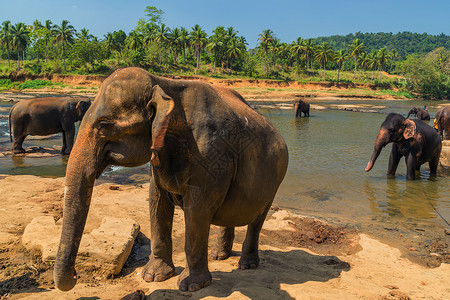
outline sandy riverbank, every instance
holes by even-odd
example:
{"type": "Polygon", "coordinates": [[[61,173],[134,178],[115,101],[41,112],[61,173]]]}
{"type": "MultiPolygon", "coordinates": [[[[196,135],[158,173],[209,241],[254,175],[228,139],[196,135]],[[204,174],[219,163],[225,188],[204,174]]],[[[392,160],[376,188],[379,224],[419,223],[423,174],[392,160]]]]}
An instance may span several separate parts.
{"type": "MultiPolygon", "coordinates": [[[[98,226],[104,216],[128,217],[139,223],[141,230],[131,256],[120,275],[111,279],[102,278],[93,270],[78,268],[79,282],[72,291],[64,293],[53,288],[51,264],[42,262],[38,259],[39,253],[25,251],[21,244],[21,237],[25,227],[34,217],[48,215],[57,219],[61,217],[62,203],[64,191],[64,178],[53,179],[28,176],[0,176],[0,215],[0,260],[3,266],[0,270],[0,296],[7,294],[7,299],[118,299],[139,289],[150,299],[220,298],[229,299],[446,299],[450,294],[450,265],[444,264],[436,268],[423,267],[404,258],[399,250],[382,243],[367,235],[312,219],[273,208],[262,230],[260,246],[261,264],[257,270],[237,270],[237,264],[246,228],[238,228],[232,257],[223,261],[209,261],[209,267],[213,277],[212,285],[194,293],[179,292],[175,283],[186,262],[183,248],[184,224],[182,210],[176,209],[174,227],[174,258],[176,273],[174,277],[162,283],[146,283],[139,277],[146,258],[137,257],[136,253],[149,253],[148,189],[148,184],[134,186],[103,184],[95,187],[86,229],[87,233],[98,226]]],[[[216,236],[214,227],[210,238],[216,236]]]]}

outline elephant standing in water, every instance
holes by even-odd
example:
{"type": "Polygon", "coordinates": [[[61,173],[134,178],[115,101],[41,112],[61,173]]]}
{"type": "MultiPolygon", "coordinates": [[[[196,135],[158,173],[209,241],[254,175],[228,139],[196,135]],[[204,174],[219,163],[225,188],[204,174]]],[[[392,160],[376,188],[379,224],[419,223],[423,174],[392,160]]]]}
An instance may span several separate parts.
{"type": "Polygon", "coordinates": [[[377,138],[375,142],[374,150],[371,158],[365,170],[367,172],[371,170],[383,147],[392,142],[393,143],[388,166],[388,175],[395,175],[400,159],[404,156],[406,160],[407,172],[407,180],[415,180],[415,171],[420,169],[422,164],[429,161],[430,173],[436,174],[442,147],[441,140],[437,132],[432,127],[420,120],[413,120],[405,118],[399,114],[394,113],[390,113],[382,124],[377,138]]]}
{"type": "Polygon", "coordinates": [[[415,115],[416,117],[417,118],[421,120],[430,120],[430,116],[427,110],[423,109],[424,108],[412,107],[408,113],[407,118],[411,115],[415,115]]]}
{"type": "Polygon", "coordinates": [[[27,135],[48,135],[63,132],[63,145],[61,153],[69,155],[74,143],[75,131],[75,122],[81,121],[85,113],[91,105],[91,100],[84,98],[58,97],[44,97],[42,98],[35,98],[27,100],[23,100],[15,104],[10,111],[9,116],[9,121],[10,141],[14,136],[14,142],[11,150],[16,154],[25,152],[22,146],[23,142],[27,135]]]}
{"type": "Polygon", "coordinates": [[[162,281],[174,275],[175,269],[172,259],[172,240],[171,235],[175,204],[181,206],[185,215],[185,250],[187,261],[186,267],[179,277],[178,284],[180,290],[194,291],[209,285],[212,279],[208,266],[208,238],[211,223],[222,227],[211,255],[214,259],[225,259],[231,254],[235,226],[249,225],[238,266],[242,269],[253,269],[259,265],[258,246],[259,233],[278,188],[284,177],[288,166],[288,150],[283,138],[267,120],[250,108],[241,95],[230,89],[214,87],[202,82],[166,79],[155,76],[140,68],[124,68],[116,71],[103,82],[96,98],[80,126],[79,133],[67,165],[65,198],[62,233],[55,263],[54,278],[57,288],[68,291],[76,284],[75,260],[88,213],[94,182],[108,165],[137,166],[151,161],[150,205],[151,257],[141,273],[145,281],[162,281]]]}
{"type": "Polygon", "coordinates": [[[442,139],[446,140],[450,140],[450,106],[447,106],[440,108],[436,113],[435,117],[439,134],[441,138],[442,139]]]}
{"type": "Polygon", "coordinates": [[[307,115],[309,117],[310,104],[303,100],[299,99],[298,99],[294,101],[294,108],[296,116],[297,117],[301,117],[302,112],[306,118],[307,115]]]}

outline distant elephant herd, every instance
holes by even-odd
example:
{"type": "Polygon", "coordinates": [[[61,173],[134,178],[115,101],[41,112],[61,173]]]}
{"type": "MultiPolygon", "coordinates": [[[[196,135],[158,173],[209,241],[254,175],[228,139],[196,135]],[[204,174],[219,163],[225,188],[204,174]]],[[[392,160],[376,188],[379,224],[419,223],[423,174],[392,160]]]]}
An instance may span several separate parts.
{"type": "MultiPolygon", "coordinates": [[[[54,282],[60,290],[69,291],[76,283],[75,261],[87,216],[94,183],[108,165],[137,166],[150,162],[152,173],[150,185],[150,211],[151,253],[149,261],[141,273],[146,282],[166,280],[176,273],[172,257],[172,224],[175,204],[183,208],[186,222],[185,249],[187,263],[178,280],[179,290],[195,291],[209,285],[213,279],[208,268],[208,238],[211,224],[218,225],[221,229],[211,255],[213,259],[227,259],[231,254],[235,226],[248,225],[247,234],[242,246],[242,252],[239,264],[239,269],[255,269],[259,264],[258,241],[261,228],[288,167],[288,151],[285,141],[273,126],[261,115],[253,110],[239,93],[233,90],[195,81],[173,80],[155,76],[140,68],[124,68],[116,71],[103,82],[94,101],[65,97],[39,98],[21,101],[12,107],[9,117],[10,133],[13,153],[25,152],[22,145],[26,135],[45,135],[63,132],[62,153],[70,155],[67,167],[62,233],[54,267],[54,282]],[[74,143],[76,121],[81,121],[77,138],[74,143]]],[[[435,175],[442,146],[441,138],[450,139],[450,105],[436,112],[436,130],[421,120],[430,120],[429,112],[420,108],[412,108],[406,118],[399,114],[390,113],[381,125],[372,156],[365,170],[370,171],[384,146],[393,142],[388,169],[388,175],[394,175],[401,157],[407,158],[407,179],[415,179],[415,173],[425,161],[429,163],[431,173],[435,175]],[[408,118],[412,113],[419,119],[408,118]]],[[[302,99],[294,101],[295,117],[309,117],[310,104],[302,99]]]]}

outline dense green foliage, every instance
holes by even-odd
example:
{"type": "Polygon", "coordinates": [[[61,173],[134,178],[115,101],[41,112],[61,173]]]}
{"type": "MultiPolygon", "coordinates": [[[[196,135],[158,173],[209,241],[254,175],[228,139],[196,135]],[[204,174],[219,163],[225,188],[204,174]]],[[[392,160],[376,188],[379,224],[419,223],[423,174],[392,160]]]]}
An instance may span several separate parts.
{"type": "MultiPolygon", "coordinates": [[[[135,28],[127,34],[121,30],[108,33],[101,40],[94,36],[85,27],[78,31],[67,20],[63,20],[60,25],[54,25],[49,19],[42,23],[37,20],[31,26],[23,23],[12,24],[5,20],[0,28],[0,59],[7,61],[7,65],[0,63],[0,74],[7,75],[11,73],[30,72],[35,74],[48,73],[76,73],[80,74],[93,73],[108,74],[120,67],[139,66],[158,74],[165,73],[189,75],[193,73],[218,77],[231,76],[306,81],[346,81],[369,82],[379,84],[387,79],[384,72],[396,74],[401,85],[397,81],[396,86],[403,86],[425,98],[449,98],[450,82],[448,68],[450,37],[442,34],[437,36],[405,32],[396,34],[388,33],[361,33],[304,40],[300,37],[290,43],[280,41],[271,29],[262,30],[258,37],[258,46],[254,49],[248,49],[245,37],[238,35],[238,31],[231,27],[217,26],[209,36],[198,24],[190,28],[170,28],[162,22],[163,11],[149,5],[145,11],[147,17],[139,19],[135,28]],[[353,71],[353,78],[341,76],[341,71],[353,71]]],[[[391,86],[395,79],[390,78],[391,86]]]]}

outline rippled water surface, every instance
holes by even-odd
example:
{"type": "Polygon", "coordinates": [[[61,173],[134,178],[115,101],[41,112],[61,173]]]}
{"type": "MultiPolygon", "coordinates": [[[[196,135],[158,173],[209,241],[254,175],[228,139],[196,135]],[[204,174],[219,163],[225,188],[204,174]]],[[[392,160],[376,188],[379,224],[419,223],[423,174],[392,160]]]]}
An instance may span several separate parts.
{"type": "MultiPolygon", "coordinates": [[[[386,174],[389,154],[391,146],[389,145],[384,149],[371,172],[365,174],[364,169],[372,153],[374,141],[387,112],[397,112],[406,114],[412,104],[406,101],[345,101],[340,104],[376,104],[378,113],[362,113],[328,109],[311,111],[311,117],[294,119],[294,111],[274,108],[262,108],[262,103],[251,103],[260,107],[258,111],[267,117],[280,132],[288,144],[290,156],[289,169],[276,197],[274,205],[294,210],[302,214],[322,217],[342,223],[361,224],[393,228],[400,232],[417,229],[440,232],[447,226],[443,218],[450,220],[450,174],[442,169],[438,169],[438,178],[429,178],[429,165],[423,165],[419,181],[406,181],[404,159],[400,164],[395,178],[387,178],[386,174]]],[[[0,174],[29,174],[47,176],[64,176],[67,157],[45,158],[18,158],[5,157],[0,159],[0,174]]],[[[123,177],[129,177],[130,173],[137,174],[132,176],[134,181],[145,180],[146,167],[129,169],[116,167],[107,170],[105,176],[111,179],[123,177]]],[[[7,118],[9,103],[0,103],[0,147],[10,147],[7,118]]],[[[36,145],[45,146],[60,145],[62,140],[58,137],[50,140],[26,140],[25,146],[36,145]]],[[[420,106],[427,104],[433,118],[436,103],[415,103],[420,106]]],[[[334,103],[322,101],[318,104],[327,106],[334,103]]]]}

